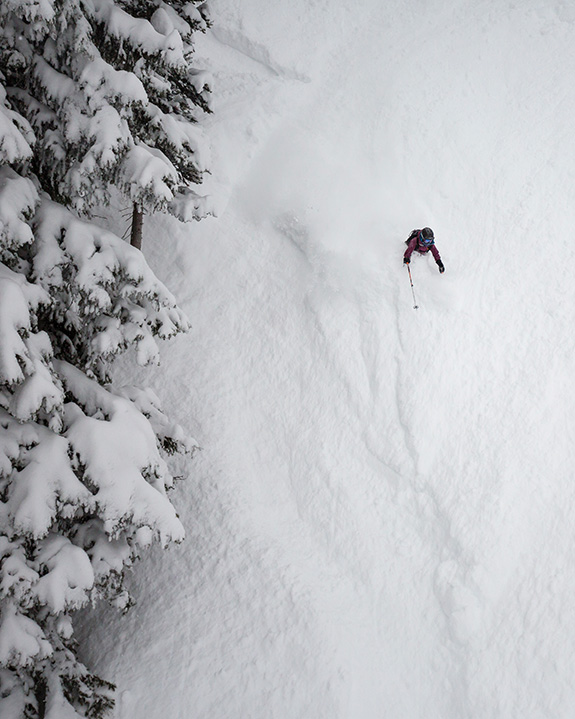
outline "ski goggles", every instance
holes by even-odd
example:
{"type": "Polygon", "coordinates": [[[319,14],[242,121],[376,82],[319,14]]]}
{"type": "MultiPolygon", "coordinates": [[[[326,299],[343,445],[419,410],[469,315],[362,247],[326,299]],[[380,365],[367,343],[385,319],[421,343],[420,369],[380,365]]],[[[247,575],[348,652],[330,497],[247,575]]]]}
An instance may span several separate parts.
{"type": "Polygon", "coordinates": [[[430,246],[434,244],[434,238],[424,238],[421,234],[419,240],[420,238],[421,243],[427,246],[430,246]]]}

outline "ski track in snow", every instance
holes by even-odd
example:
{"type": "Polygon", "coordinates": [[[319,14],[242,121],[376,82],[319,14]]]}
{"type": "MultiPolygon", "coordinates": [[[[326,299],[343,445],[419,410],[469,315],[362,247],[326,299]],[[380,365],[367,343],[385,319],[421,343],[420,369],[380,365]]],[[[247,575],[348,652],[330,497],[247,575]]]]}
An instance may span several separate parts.
{"type": "Polygon", "coordinates": [[[119,683],[118,719],[493,719],[568,719],[575,703],[575,630],[573,552],[575,390],[572,382],[575,320],[571,135],[574,12],[567,3],[421,2],[367,2],[361,12],[327,1],[242,4],[233,0],[215,11],[216,28],[197,45],[217,75],[219,106],[207,125],[214,144],[213,186],[221,201],[220,218],[186,228],[157,217],[148,222],[150,260],[192,318],[193,332],[164,350],[163,368],[146,377],[204,448],[174,496],[189,534],[183,546],[145,558],[133,577],[139,605],[123,619],[103,608],[81,623],[87,661],[119,683]],[[442,277],[429,258],[414,258],[412,269],[419,310],[415,311],[401,258],[403,237],[422,224],[434,226],[447,271],[442,277]]]}
{"type": "Polygon", "coordinates": [[[286,67],[284,67],[273,61],[270,55],[269,49],[254,41],[249,39],[242,33],[219,28],[216,26],[211,32],[217,41],[239,53],[255,63],[260,65],[271,74],[285,80],[296,80],[302,82],[310,82],[310,78],[306,75],[286,67]]]}

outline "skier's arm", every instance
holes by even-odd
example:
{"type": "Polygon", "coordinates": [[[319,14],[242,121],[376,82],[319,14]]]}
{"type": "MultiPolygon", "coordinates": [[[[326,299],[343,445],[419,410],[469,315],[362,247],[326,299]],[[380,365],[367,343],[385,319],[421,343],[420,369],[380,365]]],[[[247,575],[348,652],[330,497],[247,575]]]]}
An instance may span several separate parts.
{"type": "Polygon", "coordinates": [[[438,266],[441,273],[444,272],[444,266],[441,259],[439,252],[436,246],[432,245],[430,249],[438,266]]]}
{"type": "Polygon", "coordinates": [[[404,254],[404,263],[409,262],[412,254],[415,249],[417,242],[417,236],[415,236],[409,243],[406,250],[404,254]]]}

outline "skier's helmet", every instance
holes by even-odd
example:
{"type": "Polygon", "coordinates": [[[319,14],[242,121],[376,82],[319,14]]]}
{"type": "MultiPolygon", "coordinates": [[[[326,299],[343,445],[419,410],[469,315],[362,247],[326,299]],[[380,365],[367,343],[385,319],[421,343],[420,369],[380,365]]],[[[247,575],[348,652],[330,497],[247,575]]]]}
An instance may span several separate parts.
{"type": "Polygon", "coordinates": [[[420,237],[421,243],[427,246],[430,246],[434,244],[434,234],[432,228],[426,227],[421,230],[420,237]]]}

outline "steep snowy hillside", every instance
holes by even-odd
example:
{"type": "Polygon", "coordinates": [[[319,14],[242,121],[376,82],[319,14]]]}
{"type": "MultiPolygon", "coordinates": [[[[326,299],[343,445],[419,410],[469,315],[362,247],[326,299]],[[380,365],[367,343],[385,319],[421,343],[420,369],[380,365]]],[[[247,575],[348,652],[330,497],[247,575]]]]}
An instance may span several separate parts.
{"type": "Polygon", "coordinates": [[[575,697],[574,521],[575,349],[572,132],[575,12],[567,2],[364,1],[359,8],[345,2],[234,0],[213,5],[215,26],[197,49],[216,76],[216,110],[208,130],[214,146],[213,189],[219,199],[220,218],[185,227],[157,219],[146,241],[153,265],[192,319],[192,333],[165,349],[162,368],[147,378],[204,447],[176,496],[188,538],[178,549],[146,559],[135,577],[138,606],[124,618],[106,610],[81,631],[89,645],[85,659],[120,683],[119,719],[558,719],[572,716],[575,697]],[[447,272],[440,276],[432,259],[416,258],[411,265],[419,309],[415,312],[402,257],[404,236],[423,224],[433,226],[447,272]]]}

